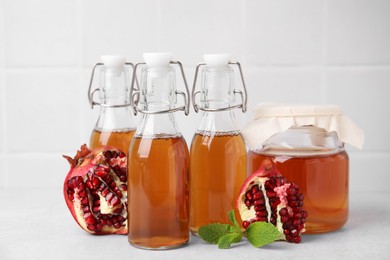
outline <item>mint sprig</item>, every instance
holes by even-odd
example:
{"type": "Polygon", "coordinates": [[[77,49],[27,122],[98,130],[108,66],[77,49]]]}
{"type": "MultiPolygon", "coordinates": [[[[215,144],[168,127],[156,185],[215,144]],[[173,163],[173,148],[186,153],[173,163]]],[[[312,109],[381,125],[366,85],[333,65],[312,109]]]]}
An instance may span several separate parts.
{"type": "Polygon", "coordinates": [[[241,242],[243,237],[246,237],[250,244],[256,247],[260,247],[268,244],[275,241],[280,235],[280,233],[276,227],[269,223],[263,222],[254,222],[243,232],[237,221],[235,217],[234,210],[230,210],[228,214],[230,221],[232,225],[228,224],[215,223],[203,226],[199,228],[198,232],[198,236],[207,242],[213,244],[217,244],[220,249],[226,249],[230,247],[232,243],[237,243],[241,242]]]}

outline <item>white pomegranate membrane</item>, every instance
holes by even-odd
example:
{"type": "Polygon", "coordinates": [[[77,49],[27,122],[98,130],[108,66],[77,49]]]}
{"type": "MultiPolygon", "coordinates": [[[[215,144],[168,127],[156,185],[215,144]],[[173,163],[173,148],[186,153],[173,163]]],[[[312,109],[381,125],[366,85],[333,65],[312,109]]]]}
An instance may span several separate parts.
{"type": "Polygon", "coordinates": [[[281,234],[279,240],[286,240],[290,242],[298,243],[302,240],[300,234],[305,232],[305,224],[308,214],[303,208],[304,202],[304,196],[300,191],[298,185],[294,183],[289,183],[286,178],[279,173],[270,160],[265,160],[259,170],[247,178],[241,189],[237,202],[237,207],[245,229],[253,222],[267,222],[272,224],[277,227],[281,234]]]}

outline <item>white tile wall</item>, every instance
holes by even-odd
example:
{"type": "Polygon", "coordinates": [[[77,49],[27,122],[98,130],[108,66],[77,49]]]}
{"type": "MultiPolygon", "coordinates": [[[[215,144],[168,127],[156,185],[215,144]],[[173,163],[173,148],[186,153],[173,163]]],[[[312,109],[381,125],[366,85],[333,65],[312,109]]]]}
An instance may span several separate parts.
{"type": "Polygon", "coordinates": [[[390,119],[390,68],[345,68],[329,69],[327,73],[327,102],[338,104],[343,108],[344,112],[348,115],[365,130],[366,138],[365,151],[380,152],[390,152],[390,138],[387,136],[390,131],[390,124],[388,120],[390,119]]]}
{"type": "Polygon", "coordinates": [[[61,1],[41,0],[34,1],[18,0],[4,0],[4,34],[3,34],[5,49],[5,63],[8,67],[57,66],[76,66],[79,59],[78,55],[79,51],[78,47],[79,43],[79,25],[78,21],[79,17],[78,0],[61,1]]]}
{"type": "Polygon", "coordinates": [[[291,1],[287,0],[277,1],[270,1],[263,0],[259,1],[247,1],[246,11],[245,16],[247,17],[246,22],[247,29],[245,30],[247,37],[247,46],[246,50],[248,62],[261,65],[308,64],[320,64],[322,61],[323,36],[324,38],[323,27],[324,5],[322,0],[315,1],[309,0],[301,0],[291,1]]]}
{"type": "Polygon", "coordinates": [[[384,0],[345,0],[341,1],[337,0],[329,0],[326,24],[328,39],[327,41],[328,55],[327,59],[330,64],[390,64],[390,39],[389,35],[390,29],[390,21],[389,17],[390,9],[390,1],[384,0]]]}
{"type": "Polygon", "coordinates": [[[63,71],[59,71],[51,69],[34,69],[24,70],[9,70],[6,74],[5,82],[6,90],[6,109],[8,112],[6,116],[7,130],[7,150],[12,153],[25,152],[31,153],[38,152],[59,152],[73,150],[81,141],[81,121],[79,109],[80,84],[79,77],[77,70],[63,71]]]}
{"type": "MultiPolygon", "coordinates": [[[[132,61],[141,61],[143,51],[173,51],[176,57],[186,65],[187,79],[191,86],[195,65],[202,60],[202,54],[216,52],[230,52],[243,66],[249,93],[249,105],[247,114],[236,113],[241,125],[251,118],[250,111],[259,101],[327,104],[334,103],[341,105],[345,112],[366,131],[366,143],[363,152],[348,146],[351,156],[351,191],[374,190],[389,190],[383,181],[379,186],[365,185],[365,174],[373,174],[382,180],[390,180],[384,169],[389,168],[390,154],[389,124],[390,67],[390,2],[385,0],[323,0],[269,1],[227,0],[207,1],[155,0],[137,1],[115,0],[79,0],[61,1],[39,0],[0,0],[0,187],[9,186],[60,187],[69,167],[60,154],[73,154],[81,143],[88,142],[90,133],[97,119],[98,109],[89,110],[86,94],[91,68],[101,54],[115,53],[124,54],[132,61]]],[[[177,115],[177,120],[189,145],[201,117],[192,111],[191,116],[177,115]]]]}

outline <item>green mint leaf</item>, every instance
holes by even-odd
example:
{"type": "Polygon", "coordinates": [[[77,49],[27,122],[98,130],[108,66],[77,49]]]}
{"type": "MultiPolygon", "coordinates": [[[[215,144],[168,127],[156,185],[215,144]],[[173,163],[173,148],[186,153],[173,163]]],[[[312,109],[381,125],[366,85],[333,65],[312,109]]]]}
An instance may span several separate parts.
{"type": "Polygon", "coordinates": [[[235,217],[234,211],[233,209],[228,212],[228,216],[230,221],[235,227],[239,227],[240,229],[240,227],[235,217]]]}
{"type": "Polygon", "coordinates": [[[275,241],[275,240],[279,238],[280,234],[280,233],[277,228],[273,225],[269,223],[265,222],[254,222],[246,229],[247,237],[248,241],[255,247],[260,247],[268,244],[275,241]]]}
{"type": "Polygon", "coordinates": [[[237,243],[241,241],[242,239],[242,233],[232,233],[224,235],[218,240],[218,248],[221,249],[225,249],[229,248],[232,243],[237,243]]]}
{"type": "Polygon", "coordinates": [[[227,224],[213,223],[215,224],[211,224],[200,227],[198,231],[198,236],[204,240],[205,241],[212,244],[217,244],[220,238],[225,235],[231,233],[231,226],[227,224]]]}

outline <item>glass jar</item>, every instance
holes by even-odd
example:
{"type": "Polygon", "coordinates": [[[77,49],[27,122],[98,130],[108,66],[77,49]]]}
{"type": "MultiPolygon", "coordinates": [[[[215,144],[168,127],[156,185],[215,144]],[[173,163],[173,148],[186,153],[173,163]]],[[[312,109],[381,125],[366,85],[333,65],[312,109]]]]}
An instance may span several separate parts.
{"type": "Polygon", "coordinates": [[[304,196],[304,209],[308,212],[308,216],[305,228],[307,233],[321,233],[336,230],[342,227],[348,221],[349,193],[349,158],[344,146],[344,140],[355,146],[362,146],[363,140],[363,133],[354,123],[344,116],[339,108],[335,106],[273,106],[262,105],[255,108],[255,120],[248,124],[243,131],[250,148],[248,152],[248,174],[255,172],[265,159],[270,159],[275,163],[276,167],[288,181],[297,183],[304,196]]]}

